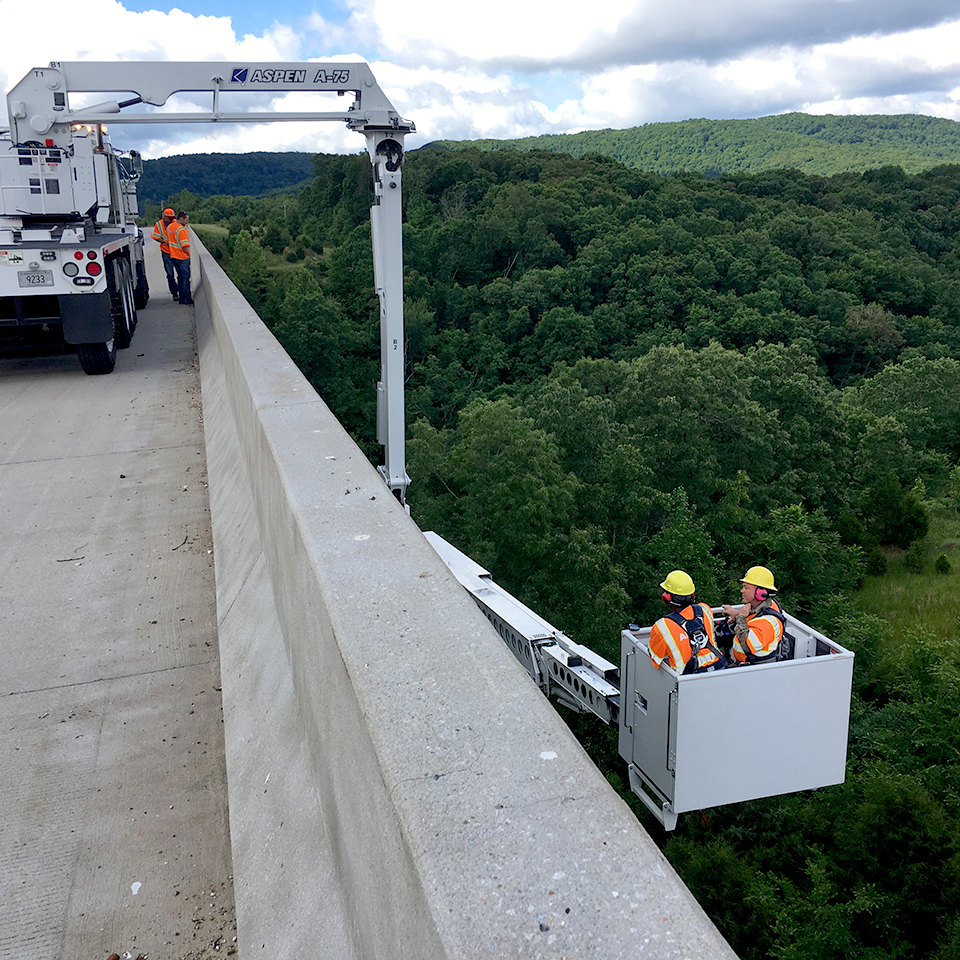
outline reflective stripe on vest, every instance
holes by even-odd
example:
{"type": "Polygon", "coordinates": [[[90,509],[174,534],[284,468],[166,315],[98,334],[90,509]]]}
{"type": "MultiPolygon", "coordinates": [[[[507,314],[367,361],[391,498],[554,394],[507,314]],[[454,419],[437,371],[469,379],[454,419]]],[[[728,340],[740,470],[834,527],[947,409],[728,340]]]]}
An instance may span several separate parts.
{"type": "Polygon", "coordinates": [[[667,660],[671,666],[680,671],[696,656],[696,668],[701,669],[715,664],[721,658],[712,643],[713,621],[712,611],[703,604],[694,604],[682,609],[691,611],[693,617],[685,617],[683,611],[673,611],[654,623],[648,648],[652,660],[659,666],[663,660],[667,660]],[[698,640],[700,632],[703,636],[698,640]]]}
{"type": "Polygon", "coordinates": [[[785,630],[785,621],[781,608],[776,600],[770,599],[762,604],[755,613],[750,614],[746,617],[748,632],[743,641],[735,639],[732,652],[736,660],[742,663],[752,664],[776,659],[776,652],[785,630]]]}
{"type": "Polygon", "coordinates": [[[670,627],[671,621],[663,618],[653,625],[651,632],[651,641],[648,647],[651,657],[658,667],[665,659],[674,669],[681,670],[688,656],[681,650],[680,644],[681,640],[686,640],[685,632],[681,633],[681,638],[675,637],[670,627]],[[663,649],[662,654],[660,649],[655,649],[657,636],[662,641],[663,649]]]}
{"type": "Polygon", "coordinates": [[[169,239],[170,251],[171,257],[175,259],[189,259],[189,234],[186,227],[175,221],[168,228],[167,234],[169,239]]]}
{"type": "Polygon", "coordinates": [[[722,655],[713,643],[714,625],[713,614],[709,607],[702,604],[695,604],[683,609],[691,609],[694,614],[693,618],[684,617],[682,611],[676,610],[667,615],[666,619],[669,619],[681,626],[689,640],[690,654],[686,672],[693,672],[706,669],[722,660],[722,655]],[[693,661],[695,655],[695,662],[691,665],[689,661],[693,661]]]}
{"type": "Polygon", "coordinates": [[[167,236],[167,232],[163,225],[162,221],[158,221],[155,225],[152,236],[159,243],[162,252],[169,254],[169,240],[167,236]]]}

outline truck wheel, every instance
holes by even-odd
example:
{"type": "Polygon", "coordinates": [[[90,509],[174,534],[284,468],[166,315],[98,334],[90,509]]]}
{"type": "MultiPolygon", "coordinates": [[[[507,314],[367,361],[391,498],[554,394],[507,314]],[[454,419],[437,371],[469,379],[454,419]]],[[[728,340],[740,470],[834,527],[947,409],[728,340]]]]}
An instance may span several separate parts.
{"type": "Polygon", "coordinates": [[[134,288],[134,301],[136,309],[141,309],[145,308],[149,299],[149,288],[145,272],[144,264],[142,260],[136,260],[136,282],[134,288]]]}
{"type": "Polygon", "coordinates": [[[131,264],[125,260],[121,260],[122,293],[126,325],[129,330],[128,346],[133,336],[138,321],[131,264]]]}
{"type": "Polygon", "coordinates": [[[83,370],[87,375],[109,374],[114,370],[116,358],[116,341],[112,339],[104,343],[86,343],[77,345],[77,353],[83,370]]]}
{"type": "Polygon", "coordinates": [[[132,339],[136,319],[128,261],[118,258],[109,261],[108,272],[108,285],[116,346],[120,348],[128,347],[132,339]]]}

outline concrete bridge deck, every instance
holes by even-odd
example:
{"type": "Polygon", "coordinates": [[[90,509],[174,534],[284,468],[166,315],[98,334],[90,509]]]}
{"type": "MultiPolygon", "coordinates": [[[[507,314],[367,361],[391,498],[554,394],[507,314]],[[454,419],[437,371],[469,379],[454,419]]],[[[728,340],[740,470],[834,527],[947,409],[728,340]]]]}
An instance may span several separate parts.
{"type": "Polygon", "coordinates": [[[223,957],[236,946],[212,548],[194,311],[170,299],[155,250],[147,261],[152,297],[140,320],[132,346],[120,352],[112,376],[85,376],[74,354],[0,357],[0,769],[0,958],[15,960],[102,960],[112,953],[168,959],[223,957]]]}

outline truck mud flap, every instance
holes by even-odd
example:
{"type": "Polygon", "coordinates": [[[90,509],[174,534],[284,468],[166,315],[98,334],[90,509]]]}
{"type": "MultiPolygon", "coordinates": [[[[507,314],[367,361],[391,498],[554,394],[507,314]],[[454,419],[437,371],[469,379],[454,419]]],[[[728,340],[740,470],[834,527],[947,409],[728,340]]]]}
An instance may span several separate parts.
{"type": "Polygon", "coordinates": [[[114,328],[110,297],[108,291],[98,294],[63,296],[59,298],[64,338],[68,343],[75,344],[100,342],[105,343],[114,338],[114,328]]]}

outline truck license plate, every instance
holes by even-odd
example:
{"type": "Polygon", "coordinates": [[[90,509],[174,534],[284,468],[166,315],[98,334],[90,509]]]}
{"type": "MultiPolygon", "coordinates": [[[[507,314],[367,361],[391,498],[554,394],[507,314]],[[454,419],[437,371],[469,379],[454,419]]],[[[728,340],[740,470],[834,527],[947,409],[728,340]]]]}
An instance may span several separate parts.
{"type": "Polygon", "coordinates": [[[48,270],[34,270],[30,271],[18,271],[18,281],[20,287],[53,286],[54,284],[52,271],[48,270]]]}

